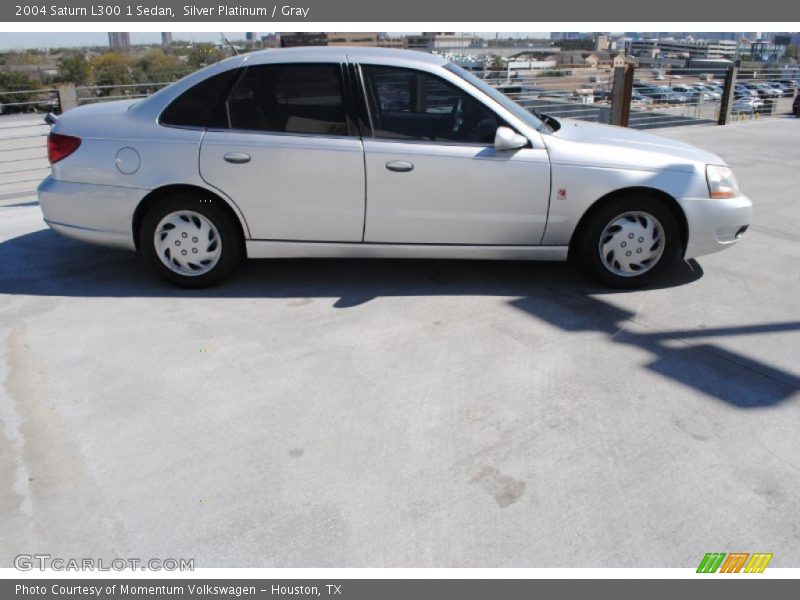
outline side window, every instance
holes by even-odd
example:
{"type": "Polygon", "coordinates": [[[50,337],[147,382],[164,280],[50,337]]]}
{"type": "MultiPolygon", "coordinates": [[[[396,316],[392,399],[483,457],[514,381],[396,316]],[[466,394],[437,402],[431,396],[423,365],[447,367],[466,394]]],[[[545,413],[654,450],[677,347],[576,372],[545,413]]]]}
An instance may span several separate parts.
{"type": "Polygon", "coordinates": [[[332,64],[288,64],[255,66],[245,69],[213,120],[216,127],[267,132],[339,135],[348,135],[350,131],[343,96],[340,65],[332,64]]]}
{"type": "Polygon", "coordinates": [[[228,87],[236,71],[232,69],[207,78],[184,92],[179,96],[161,113],[159,121],[164,125],[184,127],[207,127],[216,108],[228,87]]]}
{"type": "Polygon", "coordinates": [[[492,144],[497,129],[502,123],[493,112],[471,96],[443,79],[424,72],[400,68],[377,66],[364,66],[363,70],[375,136],[381,138],[455,142],[481,144],[492,144]]]}

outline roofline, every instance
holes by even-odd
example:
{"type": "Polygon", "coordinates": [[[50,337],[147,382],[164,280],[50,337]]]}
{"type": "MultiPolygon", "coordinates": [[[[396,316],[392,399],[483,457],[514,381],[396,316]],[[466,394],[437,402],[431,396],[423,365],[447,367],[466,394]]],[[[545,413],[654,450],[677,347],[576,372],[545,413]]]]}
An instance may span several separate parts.
{"type": "Polygon", "coordinates": [[[426,64],[442,65],[447,64],[448,60],[436,55],[423,51],[404,49],[357,46],[344,46],[302,46],[286,48],[265,49],[240,55],[247,61],[251,60],[258,61],[258,59],[267,57],[279,59],[283,56],[287,57],[337,55],[344,55],[353,60],[363,60],[371,58],[380,59],[396,58],[408,62],[414,62],[426,64]]]}

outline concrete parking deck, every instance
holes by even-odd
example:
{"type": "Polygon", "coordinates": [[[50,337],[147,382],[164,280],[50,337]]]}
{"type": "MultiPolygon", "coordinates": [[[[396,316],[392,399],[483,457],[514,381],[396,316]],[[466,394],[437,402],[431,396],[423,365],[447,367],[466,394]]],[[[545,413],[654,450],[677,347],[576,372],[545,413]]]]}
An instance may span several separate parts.
{"type": "Polygon", "coordinates": [[[756,206],[754,225],[739,246],[676,268],[658,288],[626,293],[596,289],[573,268],[558,264],[423,261],[264,261],[246,264],[228,284],[208,291],[180,291],[152,277],[137,256],[67,241],[44,228],[33,196],[5,202],[0,219],[0,566],[10,566],[18,553],[47,553],[63,557],[195,557],[195,566],[520,566],[695,567],[707,551],[773,551],[772,566],[800,567],[800,311],[800,207],[797,197],[799,119],[781,118],[722,127],[693,127],[659,132],[717,152],[730,162],[756,206]]]}

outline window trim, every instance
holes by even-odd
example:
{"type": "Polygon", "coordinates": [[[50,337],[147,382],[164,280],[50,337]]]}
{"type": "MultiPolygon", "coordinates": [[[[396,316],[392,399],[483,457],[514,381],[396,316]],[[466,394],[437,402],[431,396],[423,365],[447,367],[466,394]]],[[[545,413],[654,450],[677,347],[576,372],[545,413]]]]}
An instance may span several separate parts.
{"type": "Polygon", "coordinates": [[[374,130],[369,105],[366,98],[366,90],[363,76],[360,64],[349,62],[346,66],[350,79],[350,86],[353,103],[352,108],[356,117],[362,139],[366,137],[374,137],[374,130]]]}

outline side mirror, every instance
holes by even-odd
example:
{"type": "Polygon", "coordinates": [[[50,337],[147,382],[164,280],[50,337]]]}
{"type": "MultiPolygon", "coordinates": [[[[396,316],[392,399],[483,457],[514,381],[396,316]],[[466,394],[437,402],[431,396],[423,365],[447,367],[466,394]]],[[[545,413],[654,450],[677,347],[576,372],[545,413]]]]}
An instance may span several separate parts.
{"type": "Polygon", "coordinates": [[[495,149],[500,151],[505,150],[513,150],[525,147],[528,143],[527,138],[515,132],[511,129],[505,126],[497,127],[494,144],[495,149]]]}

